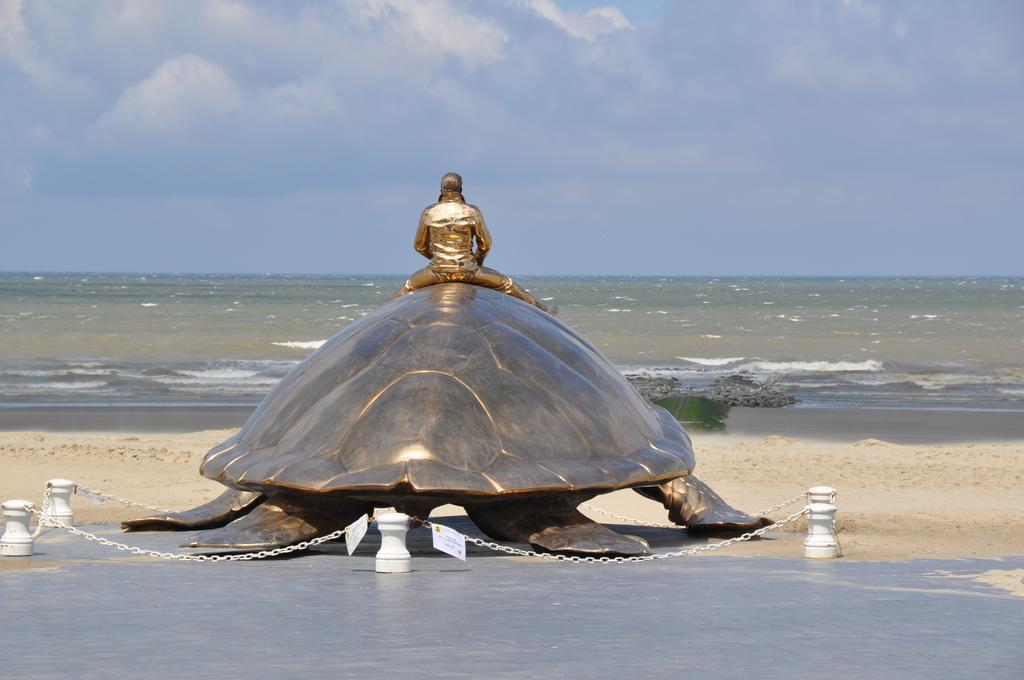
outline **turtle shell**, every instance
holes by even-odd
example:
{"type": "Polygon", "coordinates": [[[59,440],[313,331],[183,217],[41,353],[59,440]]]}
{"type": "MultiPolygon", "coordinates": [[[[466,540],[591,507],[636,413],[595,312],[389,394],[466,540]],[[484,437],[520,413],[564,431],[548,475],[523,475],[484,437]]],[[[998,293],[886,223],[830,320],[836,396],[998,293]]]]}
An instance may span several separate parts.
{"type": "Polygon", "coordinates": [[[679,423],[665,409],[649,404],[587,340],[551,316],[509,295],[463,282],[435,285],[393,300],[343,330],[284,377],[265,398],[238,434],[207,453],[200,473],[232,487],[259,490],[423,494],[459,497],[619,488],[653,484],[689,474],[695,464],[690,441],[679,423]]]}

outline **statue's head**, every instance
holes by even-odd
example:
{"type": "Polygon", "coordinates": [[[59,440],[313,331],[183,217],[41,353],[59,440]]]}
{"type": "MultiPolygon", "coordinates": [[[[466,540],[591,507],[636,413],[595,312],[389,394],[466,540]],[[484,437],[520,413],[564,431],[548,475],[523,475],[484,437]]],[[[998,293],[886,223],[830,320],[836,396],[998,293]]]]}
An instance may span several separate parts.
{"type": "Polygon", "coordinates": [[[440,187],[441,194],[438,200],[463,201],[462,190],[462,179],[460,175],[453,172],[449,172],[444,175],[441,180],[440,187]]]}

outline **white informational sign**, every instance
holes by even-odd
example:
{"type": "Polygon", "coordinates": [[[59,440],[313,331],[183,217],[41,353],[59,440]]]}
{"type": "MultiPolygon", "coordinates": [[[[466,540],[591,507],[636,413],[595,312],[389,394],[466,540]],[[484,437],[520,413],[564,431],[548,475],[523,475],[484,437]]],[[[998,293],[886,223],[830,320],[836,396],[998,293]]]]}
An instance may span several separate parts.
{"type": "Polygon", "coordinates": [[[348,555],[352,555],[367,532],[369,523],[368,516],[365,514],[356,521],[345,528],[345,539],[348,555]]]}
{"type": "Polygon", "coordinates": [[[438,550],[464,561],[466,560],[466,545],[465,536],[458,532],[450,528],[440,525],[434,524],[432,527],[432,535],[433,547],[438,550]]]}

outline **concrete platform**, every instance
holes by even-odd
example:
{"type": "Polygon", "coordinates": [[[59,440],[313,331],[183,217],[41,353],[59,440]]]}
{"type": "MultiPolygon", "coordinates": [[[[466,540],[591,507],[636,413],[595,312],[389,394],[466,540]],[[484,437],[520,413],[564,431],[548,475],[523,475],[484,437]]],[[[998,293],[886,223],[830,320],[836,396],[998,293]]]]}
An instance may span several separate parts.
{"type": "MultiPolygon", "coordinates": [[[[800,559],[730,557],[724,554],[629,565],[573,565],[471,551],[466,563],[430,550],[426,529],[415,530],[414,573],[382,576],[372,572],[378,536],[372,531],[353,558],[338,543],[300,556],[261,561],[207,564],[170,562],[134,557],[53,529],[38,541],[33,558],[0,558],[1,676],[15,678],[191,678],[294,677],[610,678],[653,677],[792,678],[796,677],[1021,678],[1024,673],[1024,600],[1019,589],[989,585],[976,576],[1004,572],[1011,580],[1023,573],[1024,559],[891,562],[807,561],[800,559]]],[[[133,545],[174,552],[185,535],[172,533],[122,534],[113,526],[86,528],[133,545]]],[[[444,523],[478,536],[465,518],[444,523]]]]}

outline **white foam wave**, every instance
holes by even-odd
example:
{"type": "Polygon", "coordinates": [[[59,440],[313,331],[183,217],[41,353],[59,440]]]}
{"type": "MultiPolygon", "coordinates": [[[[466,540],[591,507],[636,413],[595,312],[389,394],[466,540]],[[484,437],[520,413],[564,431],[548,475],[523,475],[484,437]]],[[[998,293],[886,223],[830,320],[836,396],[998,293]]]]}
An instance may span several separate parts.
{"type": "Polygon", "coordinates": [[[870,386],[896,384],[912,384],[926,390],[941,390],[952,387],[980,385],[1015,385],[1016,381],[1008,380],[998,376],[990,376],[965,373],[961,374],[953,373],[933,373],[925,374],[889,373],[882,375],[851,377],[847,381],[856,384],[870,386]]]}
{"type": "Polygon", "coordinates": [[[998,393],[1010,396],[1024,396],[1024,389],[1002,388],[996,388],[998,393]]]}
{"type": "Polygon", "coordinates": [[[273,345],[285,347],[293,349],[317,349],[327,342],[325,338],[324,340],[304,341],[295,341],[273,342],[273,345]]]}
{"type": "Polygon", "coordinates": [[[257,377],[246,379],[237,379],[231,380],[219,378],[164,376],[152,378],[155,382],[167,385],[182,385],[211,387],[217,389],[250,389],[260,387],[271,386],[279,382],[279,378],[269,377],[257,377]]]}
{"type": "Polygon", "coordinates": [[[104,381],[81,381],[79,382],[50,382],[27,384],[19,386],[24,388],[38,390],[38,389],[47,390],[78,390],[93,389],[107,386],[109,384],[104,381]]]}
{"type": "Polygon", "coordinates": [[[154,307],[158,306],[158,303],[153,303],[149,302],[151,303],[140,303],[141,306],[146,307],[154,307]]]}
{"type": "Polygon", "coordinates": [[[257,376],[258,372],[249,370],[233,369],[222,369],[178,370],[180,374],[191,377],[214,380],[235,380],[251,378],[257,376]]]}
{"type": "Polygon", "coordinates": [[[739,366],[736,370],[745,370],[756,373],[816,373],[839,372],[877,372],[883,370],[883,362],[876,360],[867,360],[865,361],[839,361],[835,362],[823,361],[755,361],[739,366]]]}
{"type": "Polygon", "coordinates": [[[680,356],[674,358],[691,363],[694,363],[706,366],[722,366],[744,360],[745,357],[711,358],[686,357],[680,356]]]}
{"type": "Polygon", "coordinates": [[[12,370],[0,372],[1,376],[26,377],[57,378],[71,376],[112,376],[117,372],[113,369],[89,369],[67,368],[58,368],[60,369],[38,370],[12,370]]]}
{"type": "Polygon", "coordinates": [[[651,378],[675,378],[681,380],[703,378],[707,378],[707,373],[700,369],[689,369],[681,367],[647,367],[625,366],[618,366],[619,371],[626,376],[637,376],[651,378]]]}

